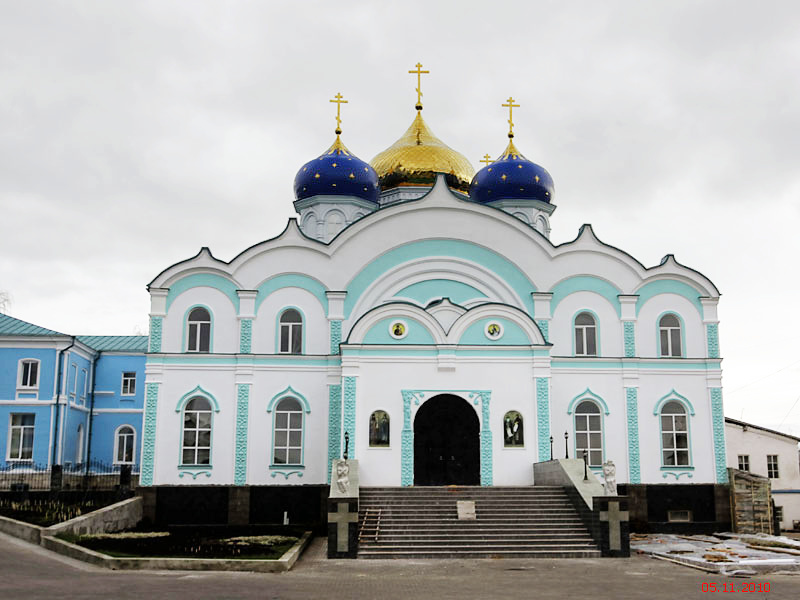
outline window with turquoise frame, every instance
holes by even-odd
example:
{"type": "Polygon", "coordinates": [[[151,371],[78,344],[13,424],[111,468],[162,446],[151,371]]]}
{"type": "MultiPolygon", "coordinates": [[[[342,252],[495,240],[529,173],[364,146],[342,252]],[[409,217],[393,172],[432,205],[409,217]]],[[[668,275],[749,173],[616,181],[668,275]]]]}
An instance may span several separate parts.
{"type": "Polygon", "coordinates": [[[293,465],[298,466],[302,465],[303,435],[303,410],[299,400],[292,397],[285,397],[279,401],[274,411],[273,452],[272,464],[276,466],[293,465]]]}
{"type": "Polygon", "coordinates": [[[602,414],[600,407],[594,402],[587,400],[580,402],[576,408],[574,418],[575,424],[576,446],[577,458],[583,458],[585,450],[589,466],[596,467],[601,467],[603,463],[603,447],[602,414]]]}
{"type": "Polygon", "coordinates": [[[594,316],[588,312],[581,312],[576,316],[574,325],[575,339],[575,356],[597,356],[597,326],[594,316]]]}
{"type": "Polygon", "coordinates": [[[670,313],[662,316],[659,321],[660,356],[665,357],[682,357],[682,341],[681,322],[675,314],[670,313]]]}
{"type": "Polygon", "coordinates": [[[662,441],[662,467],[680,466],[690,467],[688,418],[685,407],[679,401],[669,401],[661,408],[660,422],[662,441]]]}
{"type": "Polygon", "coordinates": [[[303,320],[299,311],[295,309],[287,309],[281,315],[279,319],[279,353],[296,354],[302,354],[303,320]]]}
{"type": "Polygon", "coordinates": [[[212,422],[212,408],[209,400],[200,396],[193,398],[186,404],[183,413],[181,466],[210,465],[212,422]]]}
{"type": "Polygon", "coordinates": [[[187,352],[193,352],[206,353],[210,352],[211,330],[211,318],[208,310],[202,307],[197,307],[192,309],[189,313],[187,321],[187,352]]]}

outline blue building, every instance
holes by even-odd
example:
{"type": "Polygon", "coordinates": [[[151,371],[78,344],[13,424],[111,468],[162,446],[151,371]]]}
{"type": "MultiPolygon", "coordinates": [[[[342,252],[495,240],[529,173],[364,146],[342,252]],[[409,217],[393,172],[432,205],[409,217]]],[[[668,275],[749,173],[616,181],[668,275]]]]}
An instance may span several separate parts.
{"type": "Polygon", "coordinates": [[[74,336],[41,327],[0,313],[0,449],[0,468],[17,468],[31,466],[45,468],[55,464],[70,467],[96,462],[112,465],[138,465],[140,452],[146,336],[74,336]]]}

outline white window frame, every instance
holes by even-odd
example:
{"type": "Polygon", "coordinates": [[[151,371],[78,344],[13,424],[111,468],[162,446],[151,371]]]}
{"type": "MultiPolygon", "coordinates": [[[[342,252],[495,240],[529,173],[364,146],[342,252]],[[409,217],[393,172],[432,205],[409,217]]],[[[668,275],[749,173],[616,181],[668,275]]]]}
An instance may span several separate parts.
{"type": "Polygon", "coordinates": [[[767,477],[770,479],[776,479],[780,478],[779,469],[779,458],[777,454],[773,454],[771,455],[767,455],[767,477]]]}
{"type": "Polygon", "coordinates": [[[88,373],[87,369],[81,369],[82,381],[82,392],[80,398],[84,400],[87,396],[88,382],[88,373]]]}
{"type": "Polygon", "coordinates": [[[75,464],[83,464],[84,444],[84,431],[83,424],[78,424],[76,438],[75,464]]]}
{"type": "Polygon", "coordinates": [[[204,306],[194,306],[188,312],[186,324],[186,340],[187,338],[186,352],[197,353],[210,353],[212,344],[212,331],[211,326],[212,322],[211,311],[204,306]],[[208,316],[208,320],[191,320],[191,313],[197,309],[201,309],[205,311],[208,316]],[[208,330],[208,348],[201,348],[202,337],[202,331],[205,326],[208,330]]]}
{"type": "Polygon", "coordinates": [[[114,465],[131,465],[135,464],[136,436],[136,429],[131,425],[125,424],[118,427],[114,434],[115,435],[113,462],[114,465]],[[129,461],[119,459],[120,443],[123,437],[126,438],[122,449],[126,449],[129,447],[127,439],[130,443],[130,450],[131,460],[129,461]],[[123,433],[123,429],[129,429],[132,433],[123,433]]]}
{"type": "Polygon", "coordinates": [[[673,313],[666,313],[659,318],[658,326],[659,336],[658,340],[659,346],[659,356],[665,358],[683,358],[683,353],[682,347],[683,345],[683,335],[681,321],[677,314],[673,313]],[[678,322],[678,326],[670,326],[672,325],[663,326],[662,321],[669,316],[674,317],[678,322]],[[678,331],[678,339],[677,348],[674,347],[672,335],[674,331],[678,331]],[[663,334],[666,331],[666,338],[667,346],[665,353],[663,334]]]}
{"type": "Polygon", "coordinates": [[[749,455],[737,455],[738,470],[749,472],[750,470],[750,459],[749,455]]]}
{"type": "Polygon", "coordinates": [[[72,390],[70,396],[75,400],[77,393],[77,380],[78,368],[76,363],[71,363],[70,371],[73,378],[73,383],[72,390]]]}
{"type": "Polygon", "coordinates": [[[7,462],[33,462],[35,439],[35,413],[10,413],[9,418],[7,457],[7,462]],[[30,446],[31,456],[28,458],[23,458],[20,456],[24,447],[25,432],[30,429],[31,442],[30,446]],[[22,417],[29,416],[33,417],[33,425],[28,425],[21,424],[19,425],[14,425],[14,416],[22,417]],[[16,456],[13,456],[12,448],[13,434],[15,429],[20,429],[19,442],[19,446],[16,452],[16,456]]]}
{"type": "Polygon", "coordinates": [[[278,319],[278,352],[282,354],[286,354],[303,355],[303,334],[304,320],[303,315],[299,309],[290,307],[283,310],[278,319]],[[283,317],[290,311],[294,311],[299,316],[299,321],[283,322],[283,317]],[[299,352],[293,352],[292,350],[296,336],[299,337],[299,352]],[[283,337],[284,329],[287,329],[287,345],[285,350],[283,344],[283,337]]]}
{"type": "Polygon", "coordinates": [[[26,358],[19,360],[18,369],[17,390],[24,392],[37,391],[39,388],[39,384],[41,372],[41,361],[37,359],[26,358]],[[36,372],[35,383],[30,384],[30,366],[28,370],[28,382],[24,382],[25,365],[30,365],[35,363],[36,367],[36,372]]]}
{"type": "Polygon", "coordinates": [[[599,350],[597,330],[598,330],[597,319],[592,313],[584,310],[576,315],[574,321],[574,338],[575,356],[583,356],[592,357],[599,356],[599,350]],[[577,322],[582,315],[587,315],[592,319],[593,325],[583,324],[579,325],[577,322]],[[590,354],[588,351],[588,340],[590,332],[593,335],[594,341],[595,352],[590,354]],[[583,348],[579,351],[578,346],[579,338],[583,348]]]}
{"type": "Polygon", "coordinates": [[[273,420],[273,440],[271,462],[272,467],[294,466],[297,467],[304,465],[304,450],[303,446],[304,438],[304,414],[302,401],[294,396],[287,396],[280,399],[275,406],[273,420]],[[292,400],[297,403],[298,408],[289,410],[285,409],[281,409],[281,404],[287,400],[292,400]],[[294,450],[299,450],[299,462],[289,462],[289,453],[294,450]],[[286,461],[282,463],[276,461],[276,453],[279,451],[285,451],[286,461]],[[299,432],[299,444],[291,444],[291,433],[299,432]],[[286,442],[283,444],[278,444],[279,433],[286,433],[286,442]],[[292,415],[299,415],[299,426],[292,426],[292,415]],[[285,425],[281,425],[282,416],[286,416],[286,421],[285,425]]]}
{"type": "Polygon", "coordinates": [[[578,401],[575,409],[574,420],[575,448],[575,457],[578,459],[583,459],[583,451],[586,450],[588,454],[587,459],[587,464],[591,467],[602,467],[604,461],[603,410],[597,403],[587,398],[583,398],[578,401]],[[580,407],[587,402],[591,403],[597,409],[597,413],[580,412],[580,407]],[[598,417],[599,423],[599,429],[592,429],[590,424],[592,415],[598,417]],[[578,443],[578,434],[585,434],[587,435],[585,448],[578,443]],[[599,447],[593,446],[591,440],[593,434],[599,434],[600,443],[599,447]],[[592,453],[600,451],[600,463],[592,462],[592,453]],[[579,425],[585,425],[585,429],[579,429],[579,425]]]}
{"type": "Polygon", "coordinates": [[[213,404],[206,396],[194,396],[187,401],[181,413],[181,436],[180,440],[181,446],[180,465],[183,467],[212,467],[211,456],[213,444],[213,404]],[[208,408],[201,410],[188,408],[194,399],[201,399],[207,403],[208,408]],[[187,411],[195,414],[195,427],[187,428],[185,420],[187,411]],[[209,419],[207,427],[200,427],[199,420],[200,413],[208,413],[209,419]],[[207,446],[199,444],[200,433],[209,432],[209,442],[207,446]],[[208,450],[208,462],[204,463],[198,462],[198,454],[204,450],[208,450]],[[195,432],[195,440],[194,444],[186,445],[186,432],[195,432]],[[194,453],[194,462],[186,462],[184,458],[186,450],[194,453]]]}
{"type": "Polygon", "coordinates": [[[691,441],[689,427],[689,413],[686,407],[679,401],[672,399],[663,404],[659,413],[659,427],[661,438],[661,468],[680,468],[691,467],[691,441]],[[664,409],[673,402],[682,409],[682,413],[664,413],[664,409]],[[686,438],[686,448],[679,448],[677,444],[677,439],[679,434],[685,434],[686,438]],[[685,429],[677,429],[675,419],[682,415],[685,419],[685,429]],[[672,447],[668,448],[664,446],[663,439],[664,435],[670,435],[672,439],[672,447]],[[671,452],[675,460],[675,464],[668,464],[665,460],[665,453],[671,452]],[[680,453],[685,453],[686,457],[686,463],[681,465],[678,458],[680,453]],[[671,427],[667,430],[662,422],[664,418],[670,419],[671,427]]]}
{"type": "Polygon", "coordinates": [[[121,379],[121,391],[120,395],[126,397],[134,396],[136,393],[136,378],[137,374],[134,370],[134,372],[122,372],[121,379]],[[127,390],[126,389],[126,383],[128,383],[127,390]],[[130,375],[133,377],[126,377],[130,375]],[[132,387],[130,384],[132,381],[132,387]],[[133,388],[131,391],[131,387],[133,388]]]}

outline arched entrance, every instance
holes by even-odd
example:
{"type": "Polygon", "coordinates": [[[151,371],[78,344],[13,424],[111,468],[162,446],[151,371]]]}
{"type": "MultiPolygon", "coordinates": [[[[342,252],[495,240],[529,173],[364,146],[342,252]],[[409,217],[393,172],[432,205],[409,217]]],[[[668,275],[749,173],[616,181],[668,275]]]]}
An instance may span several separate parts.
{"type": "Polygon", "coordinates": [[[476,485],[480,484],[479,435],[480,424],[477,414],[467,401],[455,395],[441,394],[424,402],[417,411],[414,422],[414,485],[476,485]]]}

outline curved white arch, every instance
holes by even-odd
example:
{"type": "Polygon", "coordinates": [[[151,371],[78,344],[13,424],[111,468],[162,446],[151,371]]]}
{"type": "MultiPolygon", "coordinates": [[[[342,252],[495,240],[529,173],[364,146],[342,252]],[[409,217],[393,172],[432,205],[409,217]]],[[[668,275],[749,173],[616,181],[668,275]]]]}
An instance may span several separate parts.
{"type": "Polygon", "coordinates": [[[502,304],[492,303],[478,306],[469,310],[458,318],[451,327],[447,336],[447,343],[456,344],[470,325],[483,318],[492,317],[502,317],[517,324],[527,334],[533,345],[546,345],[547,343],[538,327],[526,312],[514,307],[502,304]]]}
{"type": "Polygon", "coordinates": [[[365,335],[373,326],[381,320],[390,317],[404,317],[411,318],[421,323],[426,328],[433,338],[436,344],[445,344],[447,337],[438,321],[423,309],[411,304],[392,303],[379,306],[361,316],[351,329],[345,343],[362,343],[365,335]]]}

